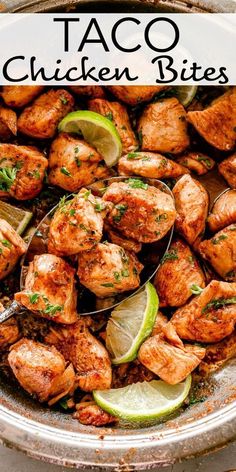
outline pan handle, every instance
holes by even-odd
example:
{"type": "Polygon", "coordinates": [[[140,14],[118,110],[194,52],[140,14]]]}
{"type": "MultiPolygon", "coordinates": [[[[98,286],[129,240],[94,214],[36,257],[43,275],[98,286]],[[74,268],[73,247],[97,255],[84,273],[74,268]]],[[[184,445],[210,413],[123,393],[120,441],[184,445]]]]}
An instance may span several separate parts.
{"type": "Polygon", "coordinates": [[[13,301],[11,305],[3,311],[0,314],[0,324],[4,322],[13,316],[18,314],[21,312],[22,312],[23,307],[15,301],[13,301]]]}

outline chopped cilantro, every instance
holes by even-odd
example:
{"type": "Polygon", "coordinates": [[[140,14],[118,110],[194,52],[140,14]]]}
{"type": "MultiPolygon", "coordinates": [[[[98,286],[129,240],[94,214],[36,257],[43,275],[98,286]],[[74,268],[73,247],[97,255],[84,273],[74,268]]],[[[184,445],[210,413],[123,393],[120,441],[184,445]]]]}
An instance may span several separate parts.
{"type": "Polygon", "coordinates": [[[217,245],[220,241],[227,239],[227,235],[223,234],[219,236],[220,237],[214,238],[212,239],[212,243],[213,245],[217,245]]]}
{"type": "Polygon", "coordinates": [[[142,189],[147,190],[148,188],[148,184],[144,183],[142,180],[133,178],[131,178],[125,183],[129,183],[128,184],[131,188],[138,189],[142,189]]]}
{"type": "Polygon", "coordinates": [[[109,288],[110,287],[114,287],[114,284],[112,283],[105,283],[101,284],[101,286],[109,288]]]}
{"type": "Polygon", "coordinates": [[[113,121],[113,116],[112,112],[108,112],[105,116],[108,120],[113,121]]]}
{"type": "Polygon", "coordinates": [[[120,222],[120,221],[122,217],[125,213],[128,207],[128,205],[124,204],[117,204],[115,207],[116,211],[117,211],[116,215],[113,216],[113,221],[116,222],[120,222]]]}
{"type": "Polygon", "coordinates": [[[171,260],[178,260],[177,250],[175,249],[171,249],[170,251],[165,253],[165,254],[161,260],[161,264],[162,264],[166,261],[171,260]]]}
{"type": "Polygon", "coordinates": [[[199,286],[196,284],[192,284],[190,288],[190,289],[192,293],[192,294],[196,295],[200,295],[202,293],[203,289],[199,286]]]}
{"type": "Polygon", "coordinates": [[[2,240],[1,241],[2,245],[9,248],[13,245],[8,241],[9,240],[4,239],[2,240]]]}
{"type": "Polygon", "coordinates": [[[71,174],[67,169],[66,167],[61,167],[60,172],[61,170],[61,173],[67,176],[71,176],[71,174]]]}

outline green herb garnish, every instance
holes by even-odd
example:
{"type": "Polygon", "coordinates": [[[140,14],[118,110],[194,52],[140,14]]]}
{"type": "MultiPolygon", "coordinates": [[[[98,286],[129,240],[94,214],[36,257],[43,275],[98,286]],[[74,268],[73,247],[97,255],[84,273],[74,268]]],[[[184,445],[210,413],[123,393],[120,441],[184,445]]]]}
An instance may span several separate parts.
{"type": "Polygon", "coordinates": [[[18,170],[14,167],[5,167],[0,169],[0,190],[5,191],[9,191],[16,177],[17,171],[18,170]]]}
{"type": "Polygon", "coordinates": [[[235,297],[229,298],[223,298],[213,299],[202,309],[202,313],[205,313],[211,310],[216,310],[223,307],[227,305],[236,304],[236,295],[235,297]]]}
{"type": "Polygon", "coordinates": [[[67,176],[71,176],[71,174],[66,167],[61,167],[60,169],[61,173],[67,176]]]}
{"type": "Polygon", "coordinates": [[[170,251],[166,252],[166,253],[161,260],[161,264],[162,264],[166,261],[171,260],[178,260],[177,250],[175,249],[171,249],[170,251]]]}
{"type": "Polygon", "coordinates": [[[216,245],[221,241],[227,239],[227,235],[223,234],[221,235],[217,238],[213,238],[212,240],[212,244],[216,245]]]}
{"type": "Polygon", "coordinates": [[[128,205],[124,204],[117,204],[115,207],[116,211],[117,209],[117,213],[114,217],[113,215],[113,221],[116,222],[120,222],[120,221],[122,217],[125,213],[128,207],[128,205]]]}
{"type": "Polygon", "coordinates": [[[200,295],[202,293],[203,289],[199,286],[196,284],[192,284],[194,285],[191,285],[190,289],[192,293],[192,294],[196,295],[200,295]]]}
{"type": "Polygon", "coordinates": [[[148,184],[144,183],[142,180],[133,178],[131,178],[125,183],[129,183],[128,184],[131,188],[138,189],[142,189],[147,190],[148,188],[148,184]]]}

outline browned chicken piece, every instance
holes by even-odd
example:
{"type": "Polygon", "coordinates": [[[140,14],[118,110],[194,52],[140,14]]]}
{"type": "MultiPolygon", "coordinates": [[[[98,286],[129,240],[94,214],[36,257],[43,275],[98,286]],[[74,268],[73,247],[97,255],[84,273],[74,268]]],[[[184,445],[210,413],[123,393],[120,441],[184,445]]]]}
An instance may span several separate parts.
{"type": "Polygon", "coordinates": [[[203,288],[205,287],[205,282],[203,273],[189,246],[182,239],[175,239],[172,243],[169,250],[164,257],[161,265],[157,272],[154,280],[154,284],[158,294],[161,308],[169,306],[174,307],[178,307],[184,305],[193,294],[192,290],[196,286],[203,288]]]}
{"type": "Polygon", "coordinates": [[[34,198],[41,190],[43,186],[43,181],[48,164],[48,162],[44,154],[37,150],[37,148],[29,146],[21,146],[10,144],[0,144],[0,197],[10,196],[18,200],[26,200],[34,198]]]}
{"type": "Polygon", "coordinates": [[[61,256],[69,256],[91,248],[102,239],[103,231],[103,221],[110,206],[99,197],[94,197],[90,190],[83,188],[72,200],[62,201],[59,205],[59,207],[54,215],[50,225],[48,247],[49,252],[61,256]]]}
{"type": "Polygon", "coordinates": [[[99,341],[90,333],[83,320],[78,320],[78,322],[68,327],[52,328],[50,333],[45,337],[45,342],[52,344],[59,350],[66,360],[72,363],[76,372],[76,379],[79,388],[87,392],[97,389],[109,389],[111,386],[112,375],[111,362],[107,351],[103,344],[99,341]]]}
{"type": "Polygon", "coordinates": [[[185,167],[190,171],[192,171],[198,175],[203,175],[207,173],[208,171],[212,170],[215,165],[215,161],[208,156],[201,154],[203,153],[193,152],[189,152],[177,158],[177,162],[181,165],[185,167]]]}
{"type": "Polygon", "coordinates": [[[89,185],[98,178],[102,178],[99,170],[101,165],[102,157],[98,154],[96,150],[84,141],[65,133],[60,133],[52,143],[49,156],[49,183],[56,185],[70,192],[76,192],[83,186],[89,185]]]}
{"type": "Polygon", "coordinates": [[[51,400],[50,405],[73,390],[75,385],[75,374],[72,365],[66,366],[65,360],[55,347],[50,347],[35,341],[24,338],[11,348],[8,358],[10,366],[15,376],[22,387],[30,394],[37,397],[40,402],[45,402],[51,400]]]}
{"type": "Polygon", "coordinates": [[[211,345],[207,346],[206,350],[206,354],[204,359],[201,363],[199,367],[199,371],[200,375],[208,375],[212,372],[215,371],[221,367],[230,359],[236,356],[236,330],[231,335],[227,337],[222,341],[218,343],[211,345]]]}
{"type": "Polygon", "coordinates": [[[19,85],[21,86],[3,86],[2,89],[1,95],[6,105],[10,107],[16,108],[20,108],[26,106],[41,93],[44,88],[44,86],[25,86],[19,85]]]}
{"type": "Polygon", "coordinates": [[[191,245],[204,233],[205,229],[206,220],[208,212],[209,200],[208,194],[204,187],[199,182],[195,180],[189,175],[184,175],[178,180],[173,189],[173,193],[175,200],[177,215],[175,223],[175,227],[177,232],[186,239],[187,242],[191,245]]]}
{"type": "Polygon", "coordinates": [[[177,154],[183,152],[188,147],[190,143],[187,129],[186,112],[184,108],[176,98],[169,98],[164,100],[148,105],[141,116],[138,126],[138,131],[142,141],[141,148],[145,151],[156,151],[162,153],[170,153],[177,154]]]}
{"type": "Polygon", "coordinates": [[[125,103],[134,106],[142,102],[146,102],[151,100],[155,95],[163,90],[164,90],[170,87],[164,85],[152,86],[132,86],[112,86],[108,87],[111,92],[120,100],[125,103]]]}
{"type": "Polygon", "coordinates": [[[152,336],[156,336],[154,335],[160,334],[163,332],[163,328],[167,325],[168,321],[168,318],[159,311],[158,310],[153,328],[151,335],[152,336]]]}
{"type": "Polygon", "coordinates": [[[233,332],[236,321],[236,283],[230,283],[213,280],[203,291],[200,295],[194,298],[183,307],[179,308],[174,314],[171,320],[180,338],[182,339],[206,343],[214,343],[219,341],[228,336],[233,332]]]}
{"type": "Polygon", "coordinates": [[[78,275],[81,283],[97,296],[103,298],[119,293],[132,290],[139,287],[140,283],[139,273],[140,273],[143,267],[134,254],[130,253],[117,245],[109,243],[99,243],[97,246],[89,251],[84,251],[78,254],[78,275]]]}
{"type": "Polygon", "coordinates": [[[72,109],[74,104],[74,100],[71,94],[66,90],[61,89],[57,90],[50,90],[39,97],[28,107],[23,110],[18,120],[18,130],[22,133],[33,138],[44,139],[52,138],[55,134],[59,123],[72,109]]]}
{"type": "Polygon", "coordinates": [[[74,323],[77,319],[76,305],[77,303],[77,293],[75,287],[75,270],[66,262],[62,259],[52,254],[43,254],[35,257],[29,265],[29,269],[26,277],[24,290],[15,294],[15,300],[25,307],[29,310],[43,317],[59,323],[70,324],[74,323]]]}
{"type": "Polygon", "coordinates": [[[216,201],[207,220],[210,230],[214,233],[231,224],[236,223],[236,190],[230,190],[223,193],[216,201]]]}
{"type": "Polygon", "coordinates": [[[180,348],[171,344],[161,335],[155,335],[146,340],[142,345],[139,351],[138,358],[141,363],[147,368],[153,372],[166,382],[172,385],[178,384],[182,381],[199,365],[205,354],[205,349],[201,347],[192,345],[184,345],[180,348]]]}
{"type": "Polygon", "coordinates": [[[199,251],[201,256],[210,263],[216,272],[223,278],[228,281],[236,282],[236,225],[230,225],[225,228],[214,235],[211,239],[202,241],[199,246],[199,251]]]}
{"type": "Polygon", "coordinates": [[[125,250],[130,251],[135,253],[139,253],[140,252],[142,248],[142,244],[139,242],[131,238],[128,239],[123,236],[119,231],[112,229],[112,227],[107,224],[106,223],[105,230],[108,236],[109,241],[115,244],[124,248],[125,250]]]}
{"type": "Polygon", "coordinates": [[[228,151],[234,148],[236,141],[236,116],[235,112],[236,102],[236,88],[235,86],[223,95],[212,102],[212,103],[209,107],[202,111],[190,111],[187,115],[188,120],[195,128],[200,135],[210,144],[216,148],[223,151],[228,151]]]}
{"type": "MultiPolygon", "coordinates": [[[[19,330],[17,322],[15,318],[11,318],[5,322],[0,324],[0,350],[4,349],[8,346],[15,343],[19,338],[20,336],[19,330]]],[[[0,313],[4,310],[4,306],[0,303],[0,313]]]]}
{"type": "Polygon", "coordinates": [[[100,99],[89,100],[89,109],[102,115],[111,120],[111,121],[116,127],[121,139],[122,145],[122,155],[133,151],[137,149],[139,145],[137,139],[133,130],[132,129],[128,114],[125,106],[117,102],[109,102],[108,100],[100,99]]]}
{"type": "Polygon", "coordinates": [[[17,116],[15,112],[13,110],[0,106],[0,139],[4,141],[5,141],[9,140],[12,136],[16,136],[17,134],[17,116]]]}
{"type": "Polygon", "coordinates": [[[103,200],[112,202],[114,205],[113,209],[110,211],[107,218],[110,225],[119,230],[125,237],[130,238],[143,243],[150,243],[162,239],[174,224],[176,213],[173,200],[171,196],[153,186],[150,186],[138,179],[130,179],[125,182],[112,183],[104,193],[103,200]]]}
{"type": "Polygon", "coordinates": [[[13,269],[21,256],[25,253],[27,248],[26,244],[20,236],[16,232],[8,222],[3,219],[0,219],[0,280],[6,277],[13,269]]]}
{"type": "Polygon", "coordinates": [[[150,152],[132,152],[122,157],[119,161],[118,166],[118,170],[119,174],[124,175],[136,175],[148,178],[166,179],[167,178],[176,178],[180,176],[189,172],[186,168],[179,164],[159,154],[150,152]]]}
{"type": "Polygon", "coordinates": [[[236,189],[236,153],[234,153],[234,154],[224,160],[219,164],[218,168],[219,172],[224,178],[227,182],[230,187],[236,189]]]}
{"type": "Polygon", "coordinates": [[[76,406],[77,411],[73,414],[73,418],[79,420],[79,422],[85,425],[102,426],[117,423],[118,419],[110,414],[101,409],[94,401],[86,402],[78,404],[76,406]]]}
{"type": "Polygon", "coordinates": [[[86,97],[91,98],[105,98],[105,93],[103,87],[99,86],[69,86],[70,90],[77,95],[86,97]]]}

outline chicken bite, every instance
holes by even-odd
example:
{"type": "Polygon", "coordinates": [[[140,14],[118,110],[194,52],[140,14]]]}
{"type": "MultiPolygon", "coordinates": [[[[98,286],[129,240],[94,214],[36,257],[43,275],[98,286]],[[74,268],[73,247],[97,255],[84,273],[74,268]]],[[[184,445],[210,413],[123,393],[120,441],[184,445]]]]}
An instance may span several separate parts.
{"type": "Polygon", "coordinates": [[[39,97],[28,107],[23,110],[18,120],[18,130],[22,133],[28,136],[39,139],[45,139],[52,138],[56,133],[58,125],[62,118],[68,114],[72,109],[74,104],[74,100],[71,94],[66,90],[60,89],[58,90],[50,90],[39,97]]]}
{"type": "Polygon", "coordinates": [[[85,425],[102,426],[117,423],[118,419],[110,414],[101,409],[93,400],[89,402],[82,402],[76,405],[76,409],[77,411],[73,414],[73,418],[79,420],[79,422],[85,425]]]}
{"type": "Polygon", "coordinates": [[[219,172],[224,178],[227,182],[230,187],[236,189],[236,153],[225,159],[219,164],[218,168],[219,172]]]}
{"type": "Polygon", "coordinates": [[[55,347],[50,347],[35,341],[24,338],[11,348],[8,358],[10,366],[15,376],[22,387],[31,395],[35,396],[41,402],[46,402],[50,400],[51,405],[66,395],[74,390],[75,382],[75,374],[72,365],[66,366],[65,360],[55,347]]]}
{"type": "Polygon", "coordinates": [[[110,185],[104,194],[103,199],[113,203],[114,207],[109,213],[107,218],[110,225],[119,230],[125,237],[130,238],[143,243],[150,243],[162,239],[174,224],[176,213],[173,200],[171,196],[153,186],[150,186],[141,180],[129,178],[126,182],[115,182],[110,185]]]}
{"type": "Polygon", "coordinates": [[[97,179],[95,178],[102,178],[99,169],[101,164],[102,158],[95,149],[85,142],[84,140],[76,138],[66,133],[60,133],[52,143],[49,156],[49,183],[60,187],[71,192],[76,192],[83,186],[89,185],[97,179]]]}
{"type": "Polygon", "coordinates": [[[7,106],[15,108],[19,108],[23,107],[28,104],[35,98],[39,95],[44,88],[44,86],[25,86],[19,85],[17,86],[3,86],[2,89],[1,95],[4,101],[7,106]]]}
{"type": "Polygon", "coordinates": [[[189,152],[177,158],[177,162],[181,165],[185,167],[190,171],[192,171],[198,175],[203,175],[207,173],[208,171],[212,170],[215,164],[214,160],[210,158],[210,157],[197,152],[189,152]]]}
{"type": "MultiPolygon", "coordinates": [[[[10,345],[13,344],[19,339],[20,335],[18,326],[17,322],[15,318],[10,318],[10,319],[0,324],[0,350],[4,349],[10,345]]],[[[4,310],[4,306],[0,303],[0,313],[4,310]]]]}
{"type": "Polygon", "coordinates": [[[72,200],[62,200],[57,210],[54,215],[50,225],[49,233],[48,248],[49,252],[61,256],[66,256],[76,254],[82,251],[91,249],[97,243],[101,240],[103,233],[103,221],[108,210],[109,204],[105,202],[99,197],[94,197],[91,191],[83,188],[72,200]]]}
{"type": "Polygon", "coordinates": [[[37,148],[29,146],[21,146],[10,144],[0,144],[0,197],[10,196],[18,200],[26,200],[34,198],[41,190],[43,186],[43,181],[48,164],[48,162],[44,154],[37,150],[37,148]]]}
{"type": "Polygon", "coordinates": [[[175,200],[177,215],[175,223],[175,227],[177,232],[184,237],[189,244],[193,245],[198,238],[201,237],[205,230],[205,225],[208,212],[209,200],[208,194],[204,187],[199,182],[195,180],[189,175],[184,175],[177,182],[172,190],[175,200]]]}
{"type": "Polygon", "coordinates": [[[165,307],[167,306],[176,307],[184,305],[193,294],[192,289],[197,286],[198,287],[205,288],[205,282],[203,273],[189,246],[182,239],[175,239],[172,243],[169,250],[163,258],[161,265],[156,274],[154,281],[154,285],[159,296],[160,306],[165,307]]]}
{"type": "Polygon", "coordinates": [[[236,116],[235,112],[236,104],[236,88],[235,86],[223,95],[212,102],[212,103],[209,107],[202,111],[190,111],[187,115],[188,120],[195,128],[200,135],[210,144],[216,148],[223,151],[228,151],[234,148],[236,141],[236,116]]]}
{"type": "Polygon", "coordinates": [[[79,96],[91,98],[105,98],[105,94],[104,90],[102,86],[69,86],[70,90],[75,94],[79,96]]]}
{"type": "Polygon", "coordinates": [[[177,310],[172,317],[171,322],[174,326],[180,338],[182,339],[206,343],[215,343],[230,335],[234,330],[236,319],[236,283],[230,283],[213,280],[202,292],[199,296],[197,296],[185,305],[177,310]]]}
{"type": "Polygon", "coordinates": [[[200,346],[188,345],[184,344],[180,347],[175,346],[166,340],[164,336],[159,334],[149,338],[143,343],[139,351],[138,358],[143,365],[157,375],[163,380],[169,384],[174,385],[181,382],[198,366],[205,355],[206,350],[200,346]]]}
{"type": "Polygon", "coordinates": [[[187,130],[186,111],[179,101],[175,98],[169,98],[151,104],[146,107],[139,121],[138,127],[138,131],[142,141],[141,148],[144,151],[156,151],[162,153],[170,153],[177,154],[184,151],[188,147],[190,142],[187,130]]]}
{"type": "Polygon", "coordinates": [[[62,259],[52,254],[44,254],[34,257],[34,260],[30,263],[27,275],[25,281],[25,289],[15,294],[15,300],[29,310],[43,317],[59,323],[70,324],[74,323],[77,319],[76,304],[77,306],[77,293],[75,287],[75,270],[66,262],[62,259]]]}
{"type": "Polygon", "coordinates": [[[7,275],[11,273],[18,261],[21,256],[26,252],[27,246],[23,240],[16,232],[8,222],[3,219],[0,219],[0,280],[4,279],[7,275]]]}
{"type": "Polygon", "coordinates": [[[211,239],[202,241],[199,245],[199,251],[201,256],[210,263],[216,272],[223,278],[228,281],[236,282],[236,225],[230,225],[225,228],[214,235],[211,239]]]}
{"type": "Polygon", "coordinates": [[[225,227],[231,224],[236,223],[236,190],[230,190],[223,193],[216,201],[207,220],[209,228],[213,233],[220,230],[225,227]]]}
{"type": "Polygon", "coordinates": [[[124,105],[123,105],[118,102],[109,102],[108,100],[100,99],[89,100],[89,109],[102,115],[111,120],[111,121],[115,126],[120,136],[122,144],[122,155],[133,151],[138,148],[138,141],[133,130],[132,129],[127,111],[124,105]]]}
{"type": "Polygon", "coordinates": [[[15,112],[13,110],[0,106],[0,139],[4,141],[5,141],[9,140],[12,136],[16,136],[17,134],[17,116],[15,112]]]}
{"type": "Polygon", "coordinates": [[[97,389],[109,389],[111,386],[112,375],[111,362],[107,351],[103,344],[94,337],[89,331],[84,321],[80,319],[77,323],[67,327],[52,328],[45,340],[48,344],[53,345],[59,350],[66,360],[72,363],[76,372],[76,378],[78,387],[87,392],[97,389]]]}
{"type": "Polygon", "coordinates": [[[97,246],[89,251],[84,251],[78,254],[78,275],[81,283],[97,296],[103,298],[119,293],[136,289],[140,284],[139,274],[143,267],[134,254],[130,253],[119,246],[109,243],[99,243],[97,246]]]}
{"type": "Polygon", "coordinates": [[[136,175],[148,178],[167,179],[172,178],[176,178],[184,174],[190,173],[189,171],[181,165],[159,154],[150,152],[132,152],[120,158],[118,165],[118,173],[121,175],[136,175]]]}
{"type": "Polygon", "coordinates": [[[152,86],[132,86],[108,86],[109,90],[120,100],[130,105],[134,106],[142,102],[146,102],[151,100],[155,95],[163,90],[164,90],[170,87],[164,85],[152,86]]]}

